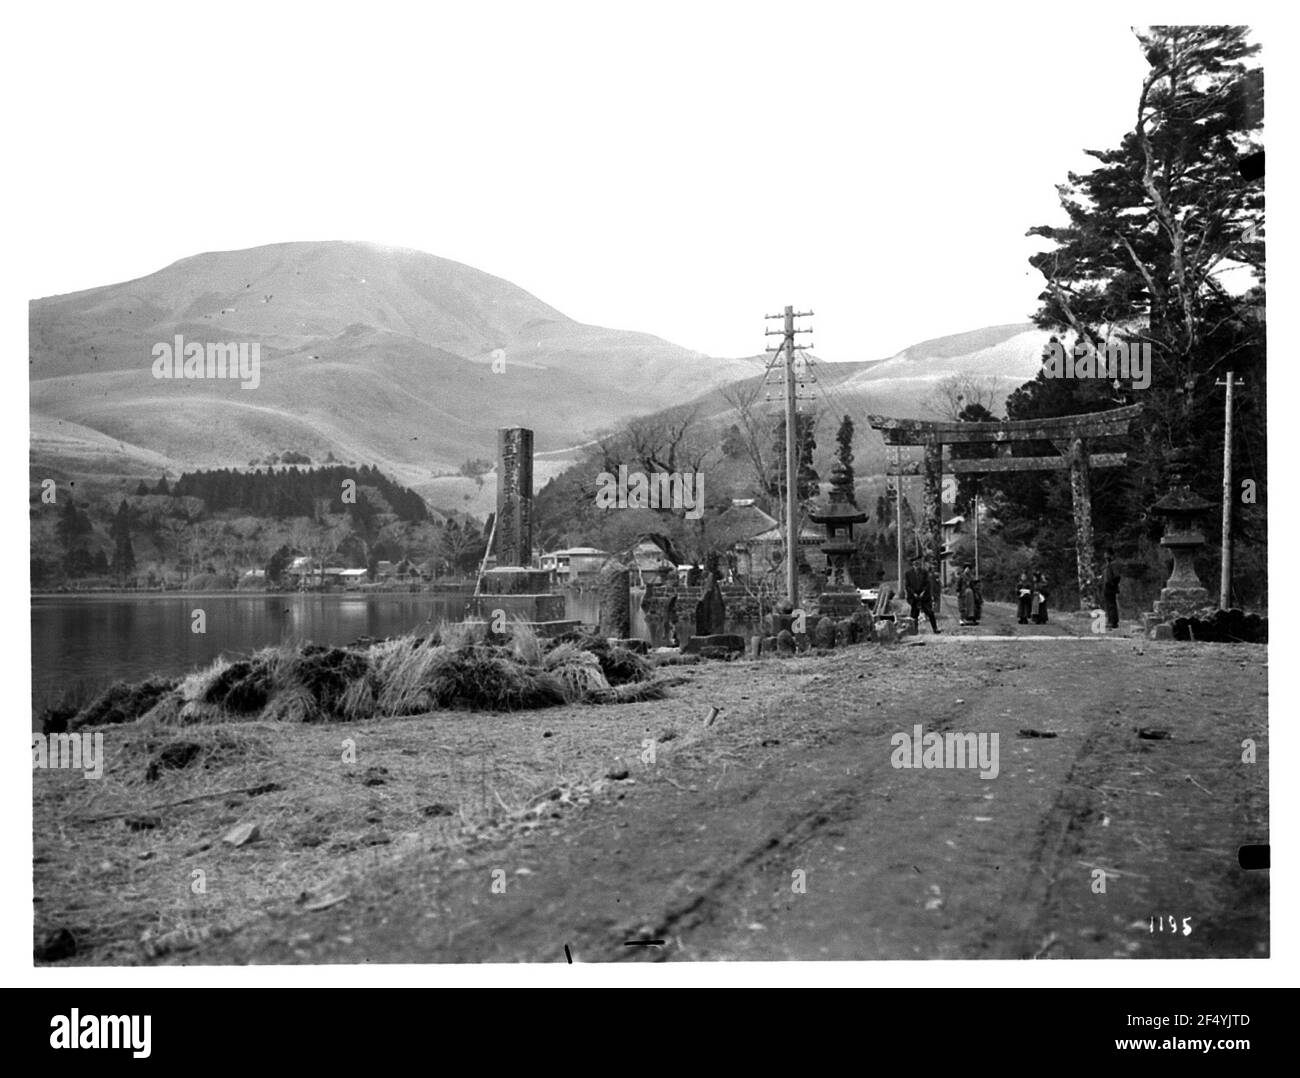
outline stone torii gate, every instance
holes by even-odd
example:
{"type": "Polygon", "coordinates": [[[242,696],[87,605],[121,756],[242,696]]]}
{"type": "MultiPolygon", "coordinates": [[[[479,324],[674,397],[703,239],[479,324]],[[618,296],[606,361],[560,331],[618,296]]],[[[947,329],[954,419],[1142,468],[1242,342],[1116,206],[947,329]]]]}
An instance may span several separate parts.
{"type": "Polygon", "coordinates": [[[1096,607],[1097,583],[1092,534],[1090,474],[1092,468],[1123,466],[1127,453],[1088,453],[1088,439],[1123,436],[1143,409],[1140,404],[1099,412],[1046,419],[983,422],[931,421],[868,415],[871,426],[882,434],[887,446],[895,447],[899,460],[886,471],[889,476],[924,475],[922,550],[930,564],[936,567],[942,546],[942,482],[944,473],[974,475],[1044,470],[1070,470],[1080,602],[1084,609],[1096,607]],[[943,446],[947,444],[992,444],[998,448],[998,456],[976,459],[943,459],[943,446]],[[1054,445],[1061,456],[1019,457],[1011,455],[1013,443],[1046,441],[1054,445]],[[901,447],[923,447],[924,461],[901,463],[901,447]]]}

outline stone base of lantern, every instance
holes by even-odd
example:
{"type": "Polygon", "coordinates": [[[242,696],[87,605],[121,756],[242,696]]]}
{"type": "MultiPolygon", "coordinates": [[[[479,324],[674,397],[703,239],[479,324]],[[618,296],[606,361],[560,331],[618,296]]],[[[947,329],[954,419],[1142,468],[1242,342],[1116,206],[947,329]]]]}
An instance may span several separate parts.
{"type": "Polygon", "coordinates": [[[1208,590],[1202,587],[1167,587],[1162,590],[1160,599],[1153,603],[1153,612],[1159,621],[1169,621],[1179,617],[1191,617],[1211,603],[1208,590]]]}

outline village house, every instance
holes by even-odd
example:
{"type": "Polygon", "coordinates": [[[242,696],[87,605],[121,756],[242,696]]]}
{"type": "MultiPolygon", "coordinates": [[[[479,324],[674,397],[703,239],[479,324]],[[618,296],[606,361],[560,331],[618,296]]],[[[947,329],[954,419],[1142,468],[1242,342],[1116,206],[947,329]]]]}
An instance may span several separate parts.
{"type": "MultiPolygon", "coordinates": [[[[720,515],[710,531],[710,536],[716,547],[734,561],[736,576],[743,578],[761,578],[782,563],[785,546],[785,533],[781,523],[760,508],[754,498],[732,499],[732,504],[720,515]]],[[[798,543],[807,561],[815,568],[825,563],[819,547],[826,541],[823,529],[806,520],[799,529],[798,543]]]]}
{"type": "Polygon", "coordinates": [[[348,590],[358,590],[362,584],[366,582],[368,577],[368,570],[364,568],[342,569],[338,575],[343,586],[348,590]]]}
{"type": "Polygon", "coordinates": [[[539,560],[539,568],[554,572],[557,582],[562,584],[596,576],[609,556],[609,552],[590,547],[576,547],[542,554],[539,560]]]}

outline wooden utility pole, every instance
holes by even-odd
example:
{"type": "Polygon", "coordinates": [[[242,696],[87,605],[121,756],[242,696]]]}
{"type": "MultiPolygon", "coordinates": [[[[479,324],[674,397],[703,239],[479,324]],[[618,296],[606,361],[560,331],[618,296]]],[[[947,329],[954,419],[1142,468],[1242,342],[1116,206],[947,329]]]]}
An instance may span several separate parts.
{"type": "Polygon", "coordinates": [[[899,466],[898,473],[895,478],[896,524],[897,576],[896,593],[901,595],[903,591],[903,562],[902,501],[901,447],[894,447],[895,463],[899,466]]]}
{"type": "Polygon", "coordinates": [[[811,329],[796,329],[794,323],[795,318],[810,317],[814,312],[795,312],[792,306],[785,306],[783,314],[765,316],[767,320],[783,319],[783,329],[779,331],[767,330],[764,334],[783,336],[782,345],[775,351],[783,351],[785,356],[786,487],[786,588],[788,600],[793,608],[799,608],[797,564],[799,521],[797,490],[798,456],[797,399],[794,372],[796,333],[811,333],[811,329]]]}
{"type": "Polygon", "coordinates": [[[1231,601],[1232,557],[1232,505],[1233,501],[1232,458],[1234,372],[1228,371],[1225,381],[1218,381],[1215,385],[1226,386],[1224,440],[1221,557],[1220,609],[1229,609],[1231,601]]]}

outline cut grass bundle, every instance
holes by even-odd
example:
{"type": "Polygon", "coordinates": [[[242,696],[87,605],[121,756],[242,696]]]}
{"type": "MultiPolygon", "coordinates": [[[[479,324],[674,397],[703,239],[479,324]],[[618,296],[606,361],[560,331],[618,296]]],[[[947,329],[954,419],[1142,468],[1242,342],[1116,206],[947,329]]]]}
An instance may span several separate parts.
{"type": "Polygon", "coordinates": [[[543,643],[532,624],[521,618],[516,618],[509,627],[510,645],[514,655],[519,662],[528,667],[541,667],[545,652],[543,643]]]}
{"type": "Polygon", "coordinates": [[[566,701],[560,683],[548,673],[521,665],[504,649],[481,646],[446,651],[439,659],[433,685],[434,696],[439,706],[508,711],[547,707],[566,701]]]}
{"type": "Polygon", "coordinates": [[[550,645],[552,652],[561,647],[570,646],[594,655],[599,662],[604,676],[611,686],[647,680],[651,675],[651,666],[643,657],[623,647],[609,644],[606,639],[582,630],[572,630],[553,639],[550,645]]]}
{"type": "Polygon", "coordinates": [[[252,660],[236,662],[225,669],[210,684],[204,697],[205,702],[218,705],[237,715],[259,714],[269,701],[273,688],[270,664],[265,660],[256,657],[252,660]]]}
{"type": "Polygon", "coordinates": [[[431,645],[413,637],[404,637],[386,643],[372,650],[372,667],[378,689],[376,707],[380,714],[398,716],[424,713],[435,709],[438,704],[434,683],[439,668],[450,649],[440,645],[431,645]]]}
{"type": "Polygon", "coordinates": [[[588,700],[595,694],[609,689],[610,685],[603,672],[597,656],[580,648],[571,641],[554,648],[544,656],[542,665],[546,671],[558,681],[566,702],[572,703],[588,700]]]}
{"type": "Polygon", "coordinates": [[[137,720],[151,710],[159,701],[176,687],[177,682],[171,679],[151,678],[145,681],[133,684],[119,681],[112,684],[66,722],[66,730],[76,731],[84,727],[118,724],[137,720]]]}
{"type": "Polygon", "coordinates": [[[263,720],[275,722],[304,723],[323,721],[328,717],[311,691],[301,684],[277,691],[261,715],[263,720]]]}
{"type": "Polygon", "coordinates": [[[370,662],[365,654],[338,648],[328,648],[317,645],[310,645],[277,670],[277,689],[300,688],[312,696],[320,712],[325,715],[336,715],[340,713],[342,700],[351,683],[367,674],[370,662]]]}
{"type": "Polygon", "coordinates": [[[650,664],[638,654],[620,646],[611,646],[606,649],[604,653],[598,656],[604,674],[611,686],[647,681],[651,675],[650,664]]]}

